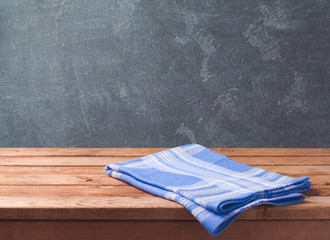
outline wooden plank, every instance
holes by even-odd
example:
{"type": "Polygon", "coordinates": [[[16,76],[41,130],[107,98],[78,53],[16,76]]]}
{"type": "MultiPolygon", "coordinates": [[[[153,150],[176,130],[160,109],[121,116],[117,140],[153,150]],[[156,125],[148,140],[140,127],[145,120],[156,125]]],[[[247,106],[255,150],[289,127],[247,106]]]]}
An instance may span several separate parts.
{"type": "Polygon", "coordinates": [[[254,167],[259,167],[266,170],[274,172],[279,173],[290,176],[291,175],[299,175],[303,176],[316,175],[326,175],[330,174],[330,166],[256,166],[254,167]]]}
{"type": "Polygon", "coordinates": [[[0,186],[73,186],[77,185],[86,186],[123,186],[128,184],[117,179],[109,177],[105,174],[101,175],[86,175],[80,174],[74,175],[64,174],[66,175],[56,174],[9,174],[11,175],[0,174],[0,186]]]}
{"type": "Polygon", "coordinates": [[[103,169],[104,169],[104,165],[103,167],[57,167],[59,166],[54,167],[46,166],[48,167],[38,166],[21,167],[9,166],[1,166],[0,169],[0,174],[5,175],[9,175],[28,174],[26,175],[31,174],[35,175],[40,174],[69,175],[74,175],[72,176],[81,175],[102,175],[106,174],[103,169]]]}
{"type": "Polygon", "coordinates": [[[312,182],[312,186],[319,185],[330,185],[330,175],[309,175],[310,179],[308,179],[312,182]]]}
{"type": "Polygon", "coordinates": [[[132,157],[59,157],[39,156],[34,157],[0,157],[0,166],[59,166],[57,167],[63,166],[67,167],[72,166],[79,167],[77,166],[84,167],[104,167],[110,163],[115,163],[127,161],[133,159],[132,157]]]}
{"type": "Polygon", "coordinates": [[[128,196],[130,197],[138,195],[138,196],[145,195],[152,197],[143,191],[131,186],[125,185],[123,186],[63,186],[59,187],[55,186],[26,186],[23,188],[20,186],[2,186],[0,189],[0,196],[5,197],[32,197],[30,196],[43,198],[48,197],[70,197],[74,196],[87,197],[102,197],[107,198],[110,196],[128,196]]]}
{"type": "Polygon", "coordinates": [[[299,148],[301,149],[295,148],[210,148],[214,151],[220,153],[224,155],[233,157],[236,156],[242,156],[240,157],[249,156],[268,156],[272,157],[277,156],[287,156],[296,157],[319,156],[330,156],[330,148],[299,148]]]}
{"type": "MultiPolygon", "coordinates": [[[[313,185],[307,192],[304,192],[304,195],[309,196],[330,196],[330,187],[329,185],[323,186],[317,186],[313,185]]],[[[329,200],[330,202],[330,197],[329,200]]]]}
{"type": "MultiPolygon", "coordinates": [[[[24,219],[63,220],[63,219],[98,220],[194,220],[192,216],[187,210],[177,203],[158,197],[145,194],[141,195],[138,194],[130,196],[113,196],[109,194],[109,197],[91,196],[72,196],[68,194],[63,196],[0,196],[0,219],[24,219]]],[[[330,202],[328,197],[316,196],[307,198],[298,204],[282,206],[259,206],[251,209],[243,213],[239,218],[242,220],[253,220],[268,219],[272,220],[309,219],[330,219],[330,202]]]]}
{"type": "MultiPolygon", "coordinates": [[[[50,157],[46,156],[26,157],[14,157],[0,157],[0,166],[82,166],[98,166],[103,167],[109,163],[115,163],[127,161],[133,159],[132,157],[65,157],[50,157]]],[[[233,160],[247,164],[253,166],[318,166],[330,166],[330,157],[319,157],[321,156],[313,157],[272,157],[266,156],[264,157],[232,157],[233,160]]]]}
{"type": "MultiPolygon", "coordinates": [[[[0,148],[0,156],[81,156],[79,157],[88,156],[93,157],[100,156],[98,157],[105,156],[112,157],[116,156],[131,157],[138,157],[147,155],[168,149],[169,148],[0,148]]],[[[217,152],[231,157],[236,156],[296,156],[296,157],[300,156],[304,157],[311,156],[330,156],[330,148],[300,148],[302,149],[294,148],[210,148],[217,152]]]]}
{"type": "MultiPolygon", "coordinates": [[[[65,174],[49,174],[40,172],[33,172],[34,174],[15,173],[5,174],[0,174],[0,186],[9,185],[27,186],[32,185],[44,186],[51,185],[61,186],[66,185],[90,185],[109,186],[113,186],[126,185],[126,183],[116,179],[110,177],[105,174],[93,175],[79,174],[75,175],[65,174]]],[[[311,181],[313,186],[324,185],[330,185],[330,175],[309,175],[311,181]]],[[[299,175],[289,175],[292,177],[298,177],[302,176],[301,174],[299,175]]]]}
{"type": "Polygon", "coordinates": [[[224,231],[216,237],[212,237],[202,226],[199,222],[195,221],[4,221],[0,223],[0,240],[18,239],[23,240],[45,240],[70,240],[74,239],[85,240],[95,239],[100,240],[118,239],[123,240],[129,240],[133,239],[140,240],[166,240],[170,239],[183,240],[189,239],[190,240],[235,240],[239,239],[250,240],[311,240],[327,240],[329,235],[330,221],[240,221],[238,220],[233,223],[224,231]]]}
{"type": "Polygon", "coordinates": [[[283,157],[279,156],[277,157],[269,156],[265,156],[263,157],[232,157],[233,160],[244,163],[248,165],[255,166],[317,166],[321,165],[322,166],[326,166],[330,165],[330,157],[324,157],[316,156],[318,157],[313,156],[307,157],[283,157]]]}
{"type": "MultiPolygon", "coordinates": [[[[110,196],[121,196],[150,195],[130,185],[104,186],[83,185],[73,186],[65,185],[60,187],[56,186],[38,186],[2,186],[0,189],[0,196],[6,197],[7,196],[16,197],[14,196],[25,197],[29,197],[31,196],[44,198],[45,197],[56,197],[79,196],[91,196],[108,198],[110,196]]],[[[330,196],[330,186],[313,186],[309,191],[303,192],[307,196],[330,196]]]]}
{"type": "MultiPolygon", "coordinates": [[[[52,167],[48,166],[46,167],[36,166],[22,167],[22,168],[14,166],[1,166],[0,170],[0,174],[4,174],[8,175],[15,174],[50,174],[73,175],[101,175],[105,174],[104,170],[104,166],[100,167],[60,167],[56,166],[52,167]]],[[[298,175],[302,176],[315,175],[330,175],[330,166],[254,166],[259,167],[265,170],[271,171],[283,174],[290,176],[294,176],[298,175]]]]}
{"type": "Polygon", "coordinates": [[[0,148],[0,156],[76,156],[83,157],[87,156],[94,157],[106,156],[111,157],[120,156],[135,157],[148,155],[154,153],[168,149],[166,148],[0,148]]]}
{"type": "MultiPolygon", "coordinates": [[[[54,168],[30,167],[26,169],[22,169],[13,167],[0,167],[0,186],[9,185],[19,185],[21,186],[36,185],[94,185],[111,186],[126,185],[126,183],[116,179],[110,177],[105,174],[102,169],[94,168],[93,169],[85,168],[60,167],[54,168]]],[[[330,185],[330,175],[305,174],[309,176],[313,186],[324,185],[330,185]]],[[[290,174],[291,177],[299,177],[303,176],[303,174],[290,174]]]]}

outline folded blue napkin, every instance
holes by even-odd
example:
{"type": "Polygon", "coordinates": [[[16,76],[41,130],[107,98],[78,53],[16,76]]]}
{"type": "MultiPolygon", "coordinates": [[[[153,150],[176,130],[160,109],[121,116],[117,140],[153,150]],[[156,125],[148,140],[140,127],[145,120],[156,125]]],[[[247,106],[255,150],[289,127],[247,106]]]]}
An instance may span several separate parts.
{"type": "Polygon", "coordinates": [[[139,158],[119,163],[108,164],[104,170],[109,176],[120,179],[140,189],[157,196],[176,201],[190,211],[196,218],[209,232],[213,236],[218,235],[244,211],[258,205],[264,204],[277,205],[282,205],[298,203],[306,197],[300,193],[306,191],[310,188],[311,183],[306,176],[298,178],[294,178],[250,166],[232,160],[228,157],[217,153],[196,143],[177,147],[139,158]]]}

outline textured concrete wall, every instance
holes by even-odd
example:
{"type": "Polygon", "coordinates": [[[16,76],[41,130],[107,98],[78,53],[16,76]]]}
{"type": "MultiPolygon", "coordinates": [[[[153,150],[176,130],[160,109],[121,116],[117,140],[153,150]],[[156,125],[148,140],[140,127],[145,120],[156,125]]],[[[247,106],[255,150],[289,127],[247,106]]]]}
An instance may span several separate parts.
{"type": "Polygon", "coordinates": [[[209,147],[330,147],[330,0],[275,1],[259,0],[160,1],[148,1],[130,0],[124,1],[38,0],[1,0],[0,5],[0,147],[171,147],[192,142],[196,142],[209,147]]]}

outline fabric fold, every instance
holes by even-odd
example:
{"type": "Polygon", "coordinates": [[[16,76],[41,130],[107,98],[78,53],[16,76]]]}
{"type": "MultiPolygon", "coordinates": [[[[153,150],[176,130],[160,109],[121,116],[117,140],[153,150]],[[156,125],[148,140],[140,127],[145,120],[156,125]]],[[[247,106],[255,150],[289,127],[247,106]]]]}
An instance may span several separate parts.
{"type": "Polygon", "coordinates": [[[280,174],[249,166],[245,164],[234,161],[227,157],[202,146],[198,144],[190,144],[177,147],[153,154],[120,163],[108,164],[104,170],[109,176],[120,179],[138,188],[154,195],[175,201],[182,205],[195,216],[198,221],[214,236],[221,232],[243,212],[248,209],[261,204],[278,205],[282,205],[298,203],[306,197],[299,192],[307,191],[311,185],[308,177],[293,178],[280,174]]]}

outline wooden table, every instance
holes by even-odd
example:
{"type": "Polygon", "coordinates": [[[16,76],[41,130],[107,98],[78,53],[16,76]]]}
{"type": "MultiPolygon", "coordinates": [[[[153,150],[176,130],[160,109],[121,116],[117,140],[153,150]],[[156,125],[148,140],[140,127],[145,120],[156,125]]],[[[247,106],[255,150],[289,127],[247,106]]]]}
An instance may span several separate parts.
{"type": "Polygon", "coordinates": [[[115,148],[111,149],[101,148],[38,148],[2,148],[0,152],[0,239],[34,239],[69,239],[92,240],[105,239],[190,239],[291,239],[330,239],[330,149],[212,149],[237,161],[294,177],[309,176],[313,186],[310,191],[306,192],[307,198],[301,203],[285,206],[259,206],[245,212],[218,237],[211,237],[203,227],[180,204],[150,195],[132,187],[121,181],[109,177],[102,171],[105,165],[112,162],[120,162],[164,150],[160,148],[115,148]]]}

